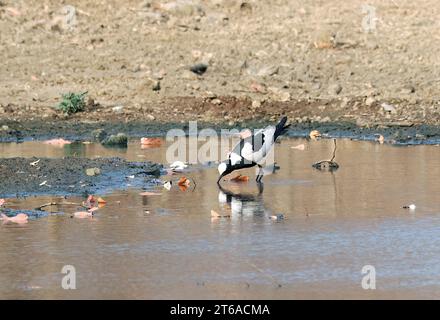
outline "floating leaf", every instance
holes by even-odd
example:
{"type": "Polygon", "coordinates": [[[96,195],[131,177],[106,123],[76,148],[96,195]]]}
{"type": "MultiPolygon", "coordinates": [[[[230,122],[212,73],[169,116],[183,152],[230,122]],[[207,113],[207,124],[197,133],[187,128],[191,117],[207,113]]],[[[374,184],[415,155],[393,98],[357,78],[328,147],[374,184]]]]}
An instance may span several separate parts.
{"type": "Polygon", "coordinates": [[[300,144],[296,146],[293,146],[290,148],[302,151],[305,150],[305,146],[304,144],[300,144]]]}
{"type": "Polygon", "coordinates": [[[172,185],[172,181],[166,181],[163,186],[164,186],[165,189],[170,190],[172,185]]]}
{"type": "Polygon", "coordinates": [[[141,138],[141,148],[147,148],[158,147],[162,145],[162,140],[159,138],[141,138]]]}
{"type": "Polygon", "coordinates": [[[98,196],[97,202],[100,203],[107,203],[103,198],[99,197],[98,196]]]}
{"type": "Polygon", "coordinates": [[[170,168],[174,171],[183,171],[187,166],[186,164],[181,161],[177,161],[173,162],[170,166],[170,168]]]}
{"type": "Polygon", "coordinates": [[[140,193],[141,196],[157,196],[161,195],[161,193],[149,192],[148,191],[140,193]]]}
{"type": "Polygon", "coordinates": [[[95,203],[96,205],[96,200],[93,195],[89,195],[86,201],[83,202],[83,206],[89,209],[93,207],[94,207],[95,203]]]}
{"type": "Polygon", "coordinates": [[[185,177],[181,177],[178,182],[178,186],[184,186],[188,187],[190,184],[190,180],[185,177]]]}
{"type": "Polygon", "coordinates": [[[321,133],[317,130],[312,130],[309,134],[309,135],[312,140],[317,140],[320,136],[321,138],[321,133]]]}
{"type": "Polygon", "coordinates": [[[93,213],[92,212],[84,211],[78,211],[80,212],[75,212],[73,213],[73,217],[81,219],[88,218],[93,216],[93,213]]]}
{"type": "Polygon", "coordinates": [[[381,144],[383,144],[385,140],[385,139],[383,135],[379,135],[379,138],[378,136],[377,141],[381,144]]]}
{"type": "Polygon", "coordinates": [[[2,213],[1,216],[3,223],[7,223],[10,222],[20,224],[28,223],[28,215],[23,213],[20,213],[15,216],[11,217],[9,217],[2,213]]]}
{"type": "Polygon", "coordinates": [[[45,144],[53,145],[59,147],[61,147],[67,144],[71,144],[73,142],[63,139],[64,138],[61,138],[57,139],[53,139],[42,142],[45,144]]]}

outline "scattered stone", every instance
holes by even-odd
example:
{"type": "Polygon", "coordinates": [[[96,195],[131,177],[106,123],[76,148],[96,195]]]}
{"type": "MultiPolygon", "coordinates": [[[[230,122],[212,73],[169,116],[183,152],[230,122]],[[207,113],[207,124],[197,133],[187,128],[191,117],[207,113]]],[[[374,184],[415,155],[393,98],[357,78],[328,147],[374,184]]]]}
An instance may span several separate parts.
{"type": "Polygon", "coordinates": [[[393,105],[385,103],[382,103],[381,106],[385,112],[392,113],[393,113],[393,114],[397,112],[395,107],[393,105]]]}
{"type": "Polygon", "coordinates": [[[373,97],[367,97],[366,101],[365,102],[366,105],[370,107],[371,106],[376,102],[375,98],[373,97]]]}
{"type": "Polygon", "coordinates": [[[272,87],[268,88],[268,89],[271,94],[270,96],[273,100],[281,102],[285,102],[290,100],[290,93],[286,91],[284,91],[278,88],[272,87]]]}
{"type": "Polygon", "coordinates": [[[153,91],[160,91],[161,88],[160,81],[154,81],[152,88],[153,91]]]}
{"type": "Polygon", "coordinates": [[[202,75],[207,71],[208,65],[207,65],[203,63],[198,63],[200,64],[196,64],[192,66],[191,65],[190,71],[198,75],[202,75]]]}
{"type": "Polygon", "coordinates": [[[220,99],[216,98],[216,99],[211,100],[211,103],[215,105],[219,105],[223,103],[222,102],[220,99]]]}
{"type": "Polygon", "coordinates": [[[101,174],[101,170],[100,169],[95,167],[96,168],[90,168],[86,169],[86,174],[89,176],[96,176],[101,174]]]}
{"type": "Polygon", "coordinates": [[[193,0],[178,0],[165,3],[161,3],[155,2],[152,4],[153,8],[163,11],[173,15],[184,16],[188,16],[195,15],[204,16],[205,13],[201,5],[197,1],[193,0]]]}
{"type": "Polygon", "coordinates": [[[405,86],[404,86],[401,91],[402,94],[411,94],[415,92],[415,88],[413,86],[409,85],[405,86]]]}
{"type": "Polygon", "coordinates": [[[261,101],[257,100],[253,100],[252,103],[252,107],[253,109],[257,109],[257,108],[261,107],[261,101]]]}
{"type": "Polygon", "coordinates": [[[275,66],[267,66],[262,68],[257,72],[258,77],[259,76],[272,76],[278,73],[279,71],[279,67],[275,66]]]}
{"type": "Polygon", "coordinates": [[[112,110],[113,112],[118,113],[122,113],[124,108],[124,106],[120,105],[113,107],[112,110]]]}

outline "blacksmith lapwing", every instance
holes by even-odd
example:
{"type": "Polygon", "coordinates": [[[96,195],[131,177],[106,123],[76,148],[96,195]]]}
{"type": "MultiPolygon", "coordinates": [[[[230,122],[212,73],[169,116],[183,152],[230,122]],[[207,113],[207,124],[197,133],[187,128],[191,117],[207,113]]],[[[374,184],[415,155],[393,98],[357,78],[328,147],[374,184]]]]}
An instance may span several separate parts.
{"type": "Polygon", "coordinates": [[[256,182],[261,182],[263,175],[262,166],[261,164],[273,146],[277,138],[281,135],[285,133],[290,125],[286,125],[287,117],[283,117],[276,126],[269,126],[263,129],[257,131],[252,135],[240,140],[240,142],[234,147],[227,160],[219,164],[218,169],[220,175],[217,182],[219,184],[222,177],[236,170],[257,166],[260,168],[256,178],[256,182]]]}

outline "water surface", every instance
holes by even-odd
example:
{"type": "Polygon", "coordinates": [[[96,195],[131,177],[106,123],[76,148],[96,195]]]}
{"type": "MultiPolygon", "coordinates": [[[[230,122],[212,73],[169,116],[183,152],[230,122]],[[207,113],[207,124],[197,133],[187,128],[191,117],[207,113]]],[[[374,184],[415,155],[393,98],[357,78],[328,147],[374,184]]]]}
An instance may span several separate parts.
{"type": "MultiPolygon", "coordinates": [[[[310,141],[299,139],[284,139],[275,147],[275,159],[281,168],[274,174],[264,177],[264,189],[261,193],[254,180],[254,169],[243,172],[252,178],[248,183],[223,183],[223,192],[216,186],[217,170],[213,167],[194,165],[187,174],[198,186],[183,191],[174,186],[169,192],[159,185],[155,190],[160,196],[139,196],[141,191],[126,185],[111,194],[102,195],[108,202],[92,219],[79,220],[70,217],[76,206],[62,208],[65,213],[32,219],[27,225],[0,225],[0,298],[146,298],[150,299],[175,298],[440,298],[440,152],[439,146],[420,146],[402,147],[338,139],[337,160],[341,168],[334,172],[321,172],[311,167],[313,162],[329,158],[333,147],[332,140],[310,141]],[[61,286],[63,265],[75,266],[77,278],[77,290],[64,290],[61,286]],[[363,290],[361,268],[370,264],[376,268],[376,290],[363,290]],[[212,220],[210,213],[212,209],[232,217],[212,220]],[[416,211],[404,210],[402,205],[416,203],[416,211]],[[284,214],[284,220],[275,221],[268,218],[275,214],[284,214]],[[305,151],[290,148],[303,143],[307,145],[305,151]]],[[[108,149],[98,145],[72,145],[59,148],[34,141],[20,144],[0,144],[0,153],[4,157],[118,156],[137,161],[150,160],[165,163],[166,144],[158,148],[141,149],[138,142],[131,142],[128,149],[108,149]]],[[[50,201],[63,201],[58,197],[45,196],[22,199],[8,199],[9,207],[29,209],[50,201]]],[[[82,198],[71,197],[67,201],[82,202],[82,198]]],[[[179,175],[161,178],[178,180],[179,175]]]]}

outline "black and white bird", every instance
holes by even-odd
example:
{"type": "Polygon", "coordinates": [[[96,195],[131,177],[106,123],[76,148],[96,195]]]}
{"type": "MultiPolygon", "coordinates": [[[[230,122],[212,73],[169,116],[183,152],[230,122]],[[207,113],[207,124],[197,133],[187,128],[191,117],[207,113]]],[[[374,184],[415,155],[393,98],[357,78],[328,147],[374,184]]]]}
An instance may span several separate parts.
{"type": "Polygon", "coordinates": [[[252,135],[240,140],[240,141],[233,149],[230,153],[227,160],[218,165],[219,177],[217,183],[219,183],[222,177],[236,170],[258,166],[259,170],[255,181],[260,182],[263,176],[263,168],[261,164],[265,159],[272,148],[277,138],[285,133],[290,125],[286,125],[287,117],[283,117],[276,126],[269,126],[256,132],[252,135]]]}

